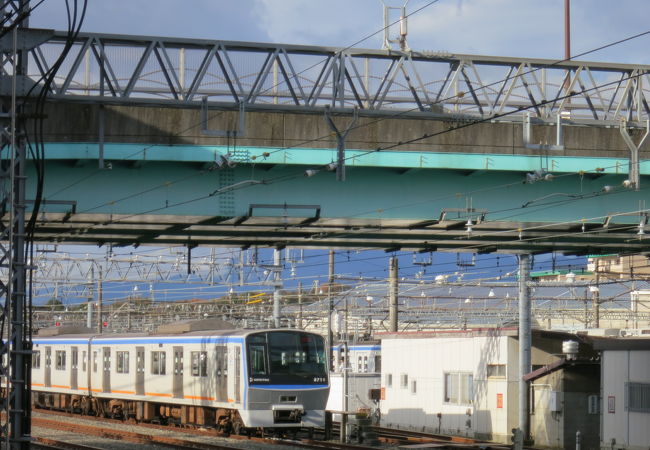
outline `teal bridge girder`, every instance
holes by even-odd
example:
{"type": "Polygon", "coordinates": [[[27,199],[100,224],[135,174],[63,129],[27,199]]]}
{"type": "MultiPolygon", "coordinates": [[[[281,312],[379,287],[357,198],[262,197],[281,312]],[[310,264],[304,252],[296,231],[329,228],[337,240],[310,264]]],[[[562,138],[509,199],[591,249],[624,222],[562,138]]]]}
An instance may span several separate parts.
{"type": "MultiPolygon", "coordinates": [[[[129,245],[211,245],[232,247],[369,248],[424,251],[613,253],[646,251],[645,230],[647,215],[643,181],[629,189],[630,152],[620,134],[622,125],[636,143],[648,117],[645,86],[648,66],[383,51],[81,33],[50,92],[45,127],[45,187],[35,237],[37,241],[129,245]],[[349,176],[342,183],[326,168],[337,159],[336,141],[322,113],[329,111],[342,130],[356,110],[360,120],[347,137],[345,161],[349,176]],[[555,139],[558,114],[564,129],[562,147],[544,144],[555,139]],[[532,146],[524,142],[526,114],[532,114],[529,136],[532,146]]],[[[26,30],[21,41],[30,49],[29,72],[18,85],[25,93],[61,50],[64,33],[45,30],[26,30]]],[[[2,96],[11,70],[7,52],[3,52],[2,96]]],[[[650,165],[642,157],[637,169],[641,181],[650,173],[650,165]]],[[[28,174],[28,200],[35,198],[34,171],[28,174]]]]}

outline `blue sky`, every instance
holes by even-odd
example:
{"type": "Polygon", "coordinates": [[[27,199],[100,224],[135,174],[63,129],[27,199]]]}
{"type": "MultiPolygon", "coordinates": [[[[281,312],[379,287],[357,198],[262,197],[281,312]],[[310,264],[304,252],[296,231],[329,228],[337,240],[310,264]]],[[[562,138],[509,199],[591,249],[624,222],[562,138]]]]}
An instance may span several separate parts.
{"type": "MultiPolygon", "coordinates": [[[[383,36],[379,31],[383,25],[383,8],[381,0],[330,0],[326,1],[302,0],[187,0],[183,2],[168,0],[90,0],[83,31],[94,32],[227,40],[332,46],[347,46],[367,37],[358,47],[380,48],[383,36]]],[[[562,59],[564,54],[564,0],[441,0],[429,5],[430,0],[410,0],[406,11],[415,12],[409,19],[409,44],[412,49],[486,55],[513,56],[562,59]]],[[[571,0],[572,54],[578,54],[650,29],[647,19],[650,12],[650,3],[646,0],[571,0]]],[[[584,60],[646,64],[650,62],[647,50],[650,44],[650,35],[580,58],[584,60]]],[[[31,17],[31,26],[61,29],[65,27],[64,0],[45,0],[31,17]]],[[[383,0],[391,6],[401,6],[403,1],[383,0]]]]}

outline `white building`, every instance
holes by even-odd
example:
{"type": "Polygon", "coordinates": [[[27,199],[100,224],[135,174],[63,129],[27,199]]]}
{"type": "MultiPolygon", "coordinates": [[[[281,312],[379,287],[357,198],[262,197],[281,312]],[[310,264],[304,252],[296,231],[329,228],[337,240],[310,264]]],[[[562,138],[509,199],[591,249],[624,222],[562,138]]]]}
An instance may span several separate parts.
{"type": "Polygon", "coordinates": [[[601,449],[612,449],[647,450],[650,446],[650,337],[607,339],[595,341],[594,347],[601,351],[602,410],[601,449]]]}
{"type": "MultiPolygon", "coordinates": [[[[364,411],[374,413],[378,405],[378,396],[371,395],[374,391],[378,391],[380,387],[381,349],[378,342],[368,342],[366,343],[356,343],[349,346],[346,354],[346,346],[342,344],[332,346],[332,352],[333,366],[330,375],[330,390],[326,410],[331,411],[345,411],[349,412],[364,411]],[[344,374],[344,367],[348,367],[347,378],[344,374]],[[345,400],[347,392],[347,406],[345,400]]],[[[340,420],[340,414],[334,414],[334,420],[340,420]]]]}
{"type": "MultiPolygon", "coordinates": [[[[518,349],[517,328],[404,333],[392,333],[381,336],[382,344],[381,424],[386,426],[414,429],[429,432],[458,435],[509,443],[512,429],[518,426],[518,349]]],[[[597,404],[599,387],[599,367],[591,348],[586,341],[581,341],[579,357],[573,361],[567,361],[562,354],[562,342],[571,339],[580,341],[580,337],[565,333],[533,330],[532,368],[537,370],[530,381],[530,426],[535,445],[556,448],[575,448],[575,432],[580,431],[582,435],[582,448],[596,448],[598,444],[599,411],[592,407],[597,404]]]]}

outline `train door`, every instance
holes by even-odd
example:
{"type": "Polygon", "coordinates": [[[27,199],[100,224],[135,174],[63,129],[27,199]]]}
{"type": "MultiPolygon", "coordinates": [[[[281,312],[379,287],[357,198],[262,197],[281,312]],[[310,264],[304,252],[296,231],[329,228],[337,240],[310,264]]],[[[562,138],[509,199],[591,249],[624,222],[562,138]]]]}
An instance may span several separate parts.
{"type": "Polygon", "coordinates": [[[103,392],[111,392],[110,375],[110,369],[111,347],[103,347],[103,382],[102,384],[103,392]]]}
{"type": "Polygon", "coordinates": [[[216,377],[216,393],[217,401],[226,402],[227,400],[227,378],[228,374],[227,365],[227,347],[224,345],[219,345],[215,347],[216,377]]]}
{"type": "Polygon", "coordinates": [[[78,347],[71,347],[71,364],[70,379],[70,383],[71,389],[75,390],[78,389],[78,347]]]}
{"type": "Polygon", "coordinates": [[[135,378],[136,376],[135,387],[136,395],[144,395],[144,379],[145,357],[145,352],[144,347],[136,347],[136,363],[135,378]]]}
{"type": "Polygon", "coordinates": [[[51,387],[51,347],[46,345],[45,350],[45,357],[44,380],[44,386],[47,387],[51,387]]]}
{"type": "Polygon", "coordinates": [[[173,363],[173,394],[174,398],[183,398],[183,347],[175,346],[173,349],[174,358],[173,363]]]}
{"type": "Polygon", "coordinates": [[[237,345],[235,348],[235,378],[234,382],[235,396],[235,402],[240,404],[241,400],[241,346],[237,345]]]}

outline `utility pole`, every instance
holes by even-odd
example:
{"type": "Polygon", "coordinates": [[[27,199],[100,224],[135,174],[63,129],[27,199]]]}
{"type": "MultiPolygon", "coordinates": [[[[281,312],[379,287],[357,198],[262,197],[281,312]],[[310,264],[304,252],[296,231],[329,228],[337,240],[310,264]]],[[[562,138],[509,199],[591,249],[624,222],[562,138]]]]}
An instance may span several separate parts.
{"type": "Polygon", "coordinates": [[[274,280],[273,303],[273,310],[274,326],[279,329],[281,325],[281,315],[280,306],[282,282],[281,250],[276,248],[274,251],[274,280]]]}
{"type": "Polygon", "coordinates": [[[98,268],[97,295],[98,295],[97,316],[97,333],[101,334],[103,330],[103,296],[102,269],[101,264],[98,268]]]}
{"type": "Polygon", "coordinates": [[[398,259],[394,256],[390,258],[389,265],[389,332],[398,332],[398,259]]]}
{"type": "Polygon", "coordinates": [[[532,345],[531,322],[531,307],[528,282],[530,273],[530,255],[522,253],[519,257],[519,279],[518,283],[519,291],[519,382],[519,428],[523,434],[525,441],[530,437],[528,407],[528,384],[523,377],[531,371],[531,349],[532,345]]]}
{"type": "Polygon", "coordinates": [[[1,181],[0,186],[3,213],[9,212],[9,223],[0,227],[0,240],[8,244],[1,245],[0,258],[8,267],[8,281],[6,285],[0,280],[0,296],[4,296],[6,304],[0,313],[0,321],[4,327],[1,331],[0,356],[4,356],[1,371],[5,387],[0,409],[5,415],[0,421],[0,438],[6,449],[28,449],[31,441],[31,331],[29,319],[30,313],[27,303],[27,275],[26,252],[27,239],[25,223],[26,149],[25,137],[22,133],[25,112],[23,105],[18,105],[18,96],[24,96],[24,79],[27,73],[27,45],[22,38],[19,45],[18,35],[24,33],[28,25],[28,13],[30,6],[28,0],[5,1],[0,11],[8,21],[5,34],[12,37],[3,42],[11,42],[11,49],[2,49],[2,62],[9,62],[5,67],[8,72],[11,63],[11,95],[10,104],[4,104],[5,118],[9,118],[9,124],[4,124],[0,151],[8,150],[9,154],[1,155],[8,167],[0,170],[1,181]]]}
{"type": "Polygon", "coordinates": [[[298,292],[297,291],[298,299],[298,305],[299,309],[297,322],[296,324],[296,328],[298,329],[302,329],[302,320],[303,316],[302,303],[302,282],[300,281],[299,280],[297,288],[298,292]]]}
{"type": "Polygon", "coordinates": [[[88,286],[87,301],[87,317],[86,326],[88,329],[92,328],[92,322],[94,291],[94,267],[91,266],[88,286]]]}
{"type": "Polygon", "coordinates": [[[599,263],[600,262],[596,261],[595,270],[596,271],[595,276],[595,286],[593,286],[591,290],[593,306],[593,328],[599,328],[599,317],[600,313],[599,308],[599,263]]]}
{"type": "Polygon", "coordinates": [[[328,317],[327,321],[328,327],[328,350],[329,360],[330,367],[332,367],[333,359],[332,353],[333,339],[333,326],[332,322],[333,306],[333,299],[331,293],[331,289],[334,277],[334,251],[330,249],[328,260],[328,317]]]}

